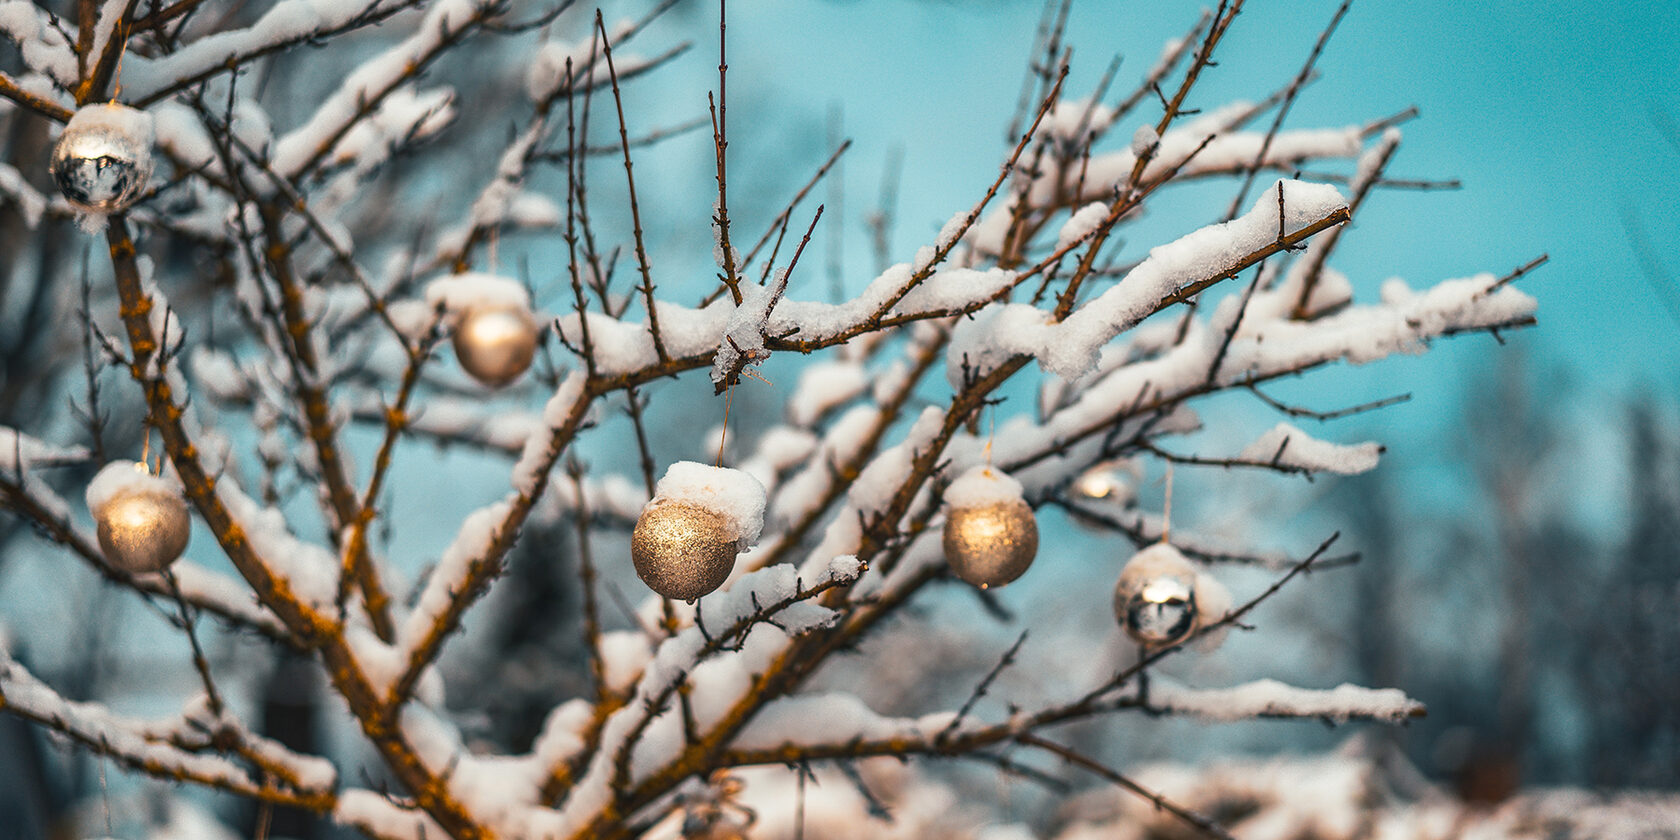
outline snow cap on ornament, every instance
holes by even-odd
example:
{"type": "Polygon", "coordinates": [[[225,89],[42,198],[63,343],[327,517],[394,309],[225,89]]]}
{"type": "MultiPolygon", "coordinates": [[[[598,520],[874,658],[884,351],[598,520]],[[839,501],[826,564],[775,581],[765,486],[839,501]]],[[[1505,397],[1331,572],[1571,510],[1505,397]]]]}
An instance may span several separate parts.
{"type": "Polygon", "coordinates": [[[475,379],[490,387],[502,387],[519,378],[530,366],[539,343],[540,327],[531,309],[529,294],[523,285],[512,279],[484,273],[464,273],[434,280],[427,285],[426,300],[432,307],[442,307],[453,335],[452,343],[461,367],[475,379]]]}
{"type": "Polygon", "coordinates": [[[143,463],[119,461],[105,465],[86,488],[87,505],[97,524],[97,538],[103,554],[113,566],[131,575],[162,571],[179,558],[186,548],[190,534],[190,514],[177,484],[151,473],[143,463]]]}
{"type": "Polygon", "coordinates": [[[636,572],[649,587],[664,597],[692,601],[717,589],[730,576],[737,555],[754,545],[762,530],[766,499],[765,487],[755,478],[743,471],[684,461],[671,464],[656,486],[653,498],[642,510],[632,535],[631,552],[636,572]]]}
{"type": "Polygon", "coordinates": [[[1021,483],[989,464],[971,468],[951,483],[943,495],[949,508],[943,533],[943,547],[952,572],[961,579],[982,589],[1004,585],[1020,577],[1032,563],[1038,546],[1038,533],[1033,509],[1023,500],[1021,483]]]}
{"type": "Polygon", "coordinates": [[[151,114],[116,103],[100,103],[80,108],[66,124],[55,145],[49,163],[49,170],[59,191],[72,206],[82,213],[81,224],[89,233],[102,229],[106,214],[127,210],[144,192],[153,170],[154,123],[151,114]]]}

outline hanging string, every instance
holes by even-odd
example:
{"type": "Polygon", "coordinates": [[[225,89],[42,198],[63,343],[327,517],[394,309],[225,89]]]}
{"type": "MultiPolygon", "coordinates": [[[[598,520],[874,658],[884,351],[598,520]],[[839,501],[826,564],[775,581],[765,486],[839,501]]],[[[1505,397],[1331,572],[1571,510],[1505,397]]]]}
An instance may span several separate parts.
{"type": "Polygon", "coordinates": [[[1165,486],[1164,517],[1161,541],[1164,544],[1169,542],[1171,523],[1173,488],[1173,465],[1169,462],[1166,466],[1165,486]]]}
{"type": "Polygon", "coordinates": [[[98,762],[102,804],[107,836],[114,836],[110,804],[106,777],[105,760],[102,755],[98,762]]]}
{"type": "MultiPolygon", "coordinates": [[[[714,466],[721,468],[726,444],[731,413],[733,391],[736,386],[732,385],[725,389],[725,404],[723,422],[714,466]]],[[[773,382],[749,367],[744,366],[739,372],[740,374],[773,387],[773,382]]]]}
{"type": "Polygon", "coordinates": [[[121,73],[123,61],[126,54],[126,48],[129,34],[127,21],[117,24],[117,33],[120,37],[119,46],[119,51],[113,73],[112,93],[110,103],[117,104],[121,89],[121,73]]]}
{"type": "Polygon", "coordinates": [[[161,458],[159,470],[154,471],[151,464],[151,441],[152,429],[150,424],[146,422],[143,426],[143,439],[141,460],[139,464],[139,471],[154,475],[161,471],[161,458]]]}
{"type": "MultiPolygon", "coordinates": [[[[267,840],[272,816],[273,807],[271,802],[265,800],[260,803],[257,817],[256,832],[253,840],[267,840]]],[[[264,779],[267,784],[266,773],[264,779]]]]}
{"type": "Polygon", "coordinates": [[[721,468],[726,444],[732,403],[733,387],[725,389],[725,403],[723,421],[720,433],[719,442],[714,466],[721,468]]]}
{"type": "Polygon", "coordinates": [[[804,840],[806,792],[806,775],[810,772],[808,767],[800,765],[796,771],[797,797],[796,795],[794,824],[795,830],[794,840],[804,840]]]}

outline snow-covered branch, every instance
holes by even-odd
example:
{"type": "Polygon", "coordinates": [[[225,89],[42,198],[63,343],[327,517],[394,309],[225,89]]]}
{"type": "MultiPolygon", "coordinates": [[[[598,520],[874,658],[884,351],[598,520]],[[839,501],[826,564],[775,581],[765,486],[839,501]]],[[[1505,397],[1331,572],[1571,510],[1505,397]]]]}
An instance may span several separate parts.
{"type": "MultiPolygon", "coordinates": [[[[157,778],[199,784],[267,802],[322,812],[330,810],[335,802],[332,767],[317,759],[304,759],[265,739],[240,739],[261,768],[283,770],[276,782],[253,780],[246,771],[224,757],[196,754],[172,743],[157,726],[117,716],[97,704],[67,702],[0,650],[0,710],[43,725],[96,753],[157,778]]],[[[237,737],[244,730],[228,729],[237,737]]]]}

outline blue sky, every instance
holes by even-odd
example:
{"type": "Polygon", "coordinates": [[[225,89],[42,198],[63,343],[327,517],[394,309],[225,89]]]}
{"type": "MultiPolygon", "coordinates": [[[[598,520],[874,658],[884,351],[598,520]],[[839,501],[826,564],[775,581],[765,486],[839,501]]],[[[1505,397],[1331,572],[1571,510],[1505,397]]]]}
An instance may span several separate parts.
{"type": "MultiPolygon", "coordinates": [[[[1680,4],[1556,2],[1356,2],[1319,64],[1324,77],[1303,94],[1290,120],[1298,128],[1364,121],[1416,104],[1423,115],[1405,126],[1406,140],[1390,172],[1398,176],[1463,179],[1460,192],[1385,192],[1371,202],[1343,249],[1340,265],[1364,290],[1393,275],[1417,285],[1485,270],[1502,273],[1544,252],[1553,261],[1524,286],[1540,298],[1542,328],[1521,339],[1540,360],[1561,362],[1597,383],[1623,388],[1676,385],[1680,325],[1660,306],[1633,256],[1622,216],[1636,214],[1672,276],[1680,276],[1680,225],[1671,212],[1680,183],[1680,150],[1662,137],[1654,112],[1680,121],[1680,4]]],[[[820,139],[829,106],[842,105],[846,134],[857,142],[846,163],[847,217],[855,222],[873,199],[889,146],[905,147],[899,241],[936,228],[995,172],[1040,5],[1036,0],[985,2],[778,0],[731,3],[733,123],[737,129],[769,121],[803,120],[805,141],[820,139]]],[[[1336,6],[1334,2],[1249,3],[1196,96],[1201,105],[1261,96],[1292,76],[1336,6]]],[[[1200,4],[1076,2],[1069,30],[1075,56],[1069,91],[1083,96],[1116,51],[1126,56],[1117,87],[1135,80],[1154,59],[1164,39],[1181,33],[1200,4]]],[[[801,172],[813,168],[823,153],[816,142],[781,158],[801,172]]],[[[848,260],[867,265],[863,236],[848,229],[848,260]]],[[[686,68],[709,67],[712,44],[704,41],[686,68]]],[[[735,169],[753,165],[744,143],[736,148],[735,169]]],[[[695,6],[690,19],[699,24],[711,14],[695,6]]]]}

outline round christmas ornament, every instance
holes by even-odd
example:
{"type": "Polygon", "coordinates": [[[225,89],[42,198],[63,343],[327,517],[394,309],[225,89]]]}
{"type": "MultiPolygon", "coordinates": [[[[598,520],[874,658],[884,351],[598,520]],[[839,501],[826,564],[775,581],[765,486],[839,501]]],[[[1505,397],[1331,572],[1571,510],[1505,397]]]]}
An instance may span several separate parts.
{"type": "Polygon", "coordinates": [[[949,507],[943,533],[943,548],[952,572],[962,580],[983,589],[1004,585],[1021,576],[1033,561],[1039,543],[1034,511],[1022,498],[1022,486],[1010,476],[990,466],[976,466],[960,476],[945,490],[945,499],[949,507]]]}
{"type": "Polygon", "coordinates": [[[477,380],[493,387],[503,386],[518,378],[530,367],[538,345],[539,326],[527,307],[476,307],[467,311],[457,323],[453,338],[454,349],[463,368],[477,380]]]}
{"type": "Polygon", "coordinates": [[[1140,471],[1134,462],[1121,460],[1102,462],[1091,466],[1074,479],[1071,490],[1076,497],[1087,500],[1104,502],[1117,506],[1130,505],[1136,498],[1136,485],[1141,478],[1140,471]]]}
{"type": "Polygon", "coordinates": [[[52,152],[49,169],[57,187],[71,205],[82,212],[98,217],[129,208],[143,194],[153,169],[152,150],[154,131],[152,117],[144,112],[114,103],[84,106],[74,114],[63,130],[52,152]]]}
{"type": "Polygon", "coordinates": [[[656,485],[654,497],[641,512],[631,537],[631,555],[637,574],[654,591],[667,598],[693,601],[719,588],[731,574],[737,555],[756,542],[762,528],[766,494],[763,484],[745,472],[690,462],[675,462],[656,485]]]}
{"type": "Polygon", "coordinates": [[[1114,608],[1117,619],[1129,636],[1140,644],[1162,646],[1182,641],[1197,629],[1200,612],[1197,600],[1198,571],[1176,548],[1166,543],[1156,543],[1135,554],[1122,569],[1114,594],[1114,608]]]}
{"type": "Polygon", "coordinates": [[[540,327],[530,308],[528,292],[522,285],[511,279],[480,273],[468,273],[435,280],[427,287],[428,304],[445,308],[447,320],[453,331],[452,343],[462,368],[475,379],[489,387],[502,387],[517,379],[530,367],[539,344],[540,327]]]}
{"type": "Polygon", "coordinates": [[[188,508],[177,485],[150,473],[144,464],[133,462],[114,462],[104,467],[86,488],[87,504],[97,524],[97,538],[104,555],[113,566],[131,574],[157,572],[166,568],[182,555],[188,543],[191,523],[188,508]]]}

